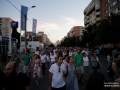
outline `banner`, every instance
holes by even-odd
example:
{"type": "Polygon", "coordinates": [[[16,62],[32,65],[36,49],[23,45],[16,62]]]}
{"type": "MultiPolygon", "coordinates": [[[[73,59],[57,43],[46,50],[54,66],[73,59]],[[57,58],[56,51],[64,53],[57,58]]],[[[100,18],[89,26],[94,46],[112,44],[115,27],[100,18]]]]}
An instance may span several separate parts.
{"type": "Polygon", "coordinates": [[[28,7],[24,6],[21,5],[21,30],[24,31],[25,31],[25,21],[28,21],[26,20],[25,20],[25,16],[26,14],[26,18],[27,20],[27,15],[28,7]]]}
{"type": "Polygon", "coordinates": [[[36,33],[37,21],[36,19],[33,19],[33,22],[32,33],[33,36],[36,36],[36,33]]]}

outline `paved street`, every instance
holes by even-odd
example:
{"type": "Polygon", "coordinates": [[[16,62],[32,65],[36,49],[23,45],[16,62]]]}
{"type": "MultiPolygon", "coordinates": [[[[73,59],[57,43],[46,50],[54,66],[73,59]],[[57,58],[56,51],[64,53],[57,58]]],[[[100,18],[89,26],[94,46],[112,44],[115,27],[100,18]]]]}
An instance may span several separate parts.
{"type": "MultiPolygon", "coordinates": [[[[36,86],[35,83],[35,81],[32,77],[31,80],[31,90],[48,90],[48,69],[46,69],[46,75],[44,76],[43,74],[43,76],[40,80],[40,85],[36,86]]],[[[105,78],[108,79],[106,80],[110,82],[111,80],[107,74],[107,67],[108,67],[107,63],[106,56],[100,56],[99,59],[100,57],[100,61],[102,65],[102,68],[99,70],[98,71],[103,73],[105,76],[105,78]]],[[[85,88],[87,81],[83,79],[84,84],[81,84],[80,86],[80,90],[85,90],[85,88]]],[[[23,64],[21,62],[19,70],[22,71],[23,64]]],[[[87,76],[91,75],[90,74],[93,70],[90,68],[89,67],[89,72],[87,76]]]]}

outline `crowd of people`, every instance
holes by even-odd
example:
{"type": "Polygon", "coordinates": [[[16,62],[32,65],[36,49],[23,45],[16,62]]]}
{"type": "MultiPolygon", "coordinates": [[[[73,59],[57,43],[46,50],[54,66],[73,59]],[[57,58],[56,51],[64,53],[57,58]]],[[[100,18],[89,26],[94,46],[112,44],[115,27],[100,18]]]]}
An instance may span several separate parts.
{"type": "MultiPolygon", "coordinates": [[[[46,74],[47,67],[49,70],[48,86],[48,90],[80,90],[80,85],[83,84],[83,79],[85,79],[87,83],[86,88],[86,90],[108,90],[104,85],[105,82],[107,82],[105,78],[103,73],[98,72],[98,68],[99,70],[102,66],[102,65],[99,59],[100,49],[96,48],[98,49],[80,48],[80,47],[75,48],[69,47],[71,48],[61,48],[57,47],[59,48],[47,48],[39,50],[40,49],[36,49],[35,54],[31,54],[29,50],[25,50],[24,55],[20,56],[15,52],[13,52],[11,56],[9,52],[8,55],[3,54],[4,57],[0,57],[2,58],[1,61],[3,62],[0,71],[0,90],[30,90],[30,78],[34,78],[35,80],[36,85],[39,85],[40,79],[41,78],[46,74]],[[19,65],[23,60],[23,72],[18,71],[19,65]],[[90,69],[90,68],[92,68],[93,72],[88,77],[88,73],[90,69]],[[4,69],[6,72],[5,74],[3,71],[4,69]]],[[[109,66],[113,69],[114,74],[113,81],[114,82],[118,82],[120,85],[120,55],[117,51],[116,49],[112,51],[112,55],[111,57],[108,53],[107,57],[108,65],[109,66]],[[110,59],[114,58],[113,59],[113,60],[110,59]]],[[[120,88],[111,88],[111,90],[120,90],[120,88]]]]}

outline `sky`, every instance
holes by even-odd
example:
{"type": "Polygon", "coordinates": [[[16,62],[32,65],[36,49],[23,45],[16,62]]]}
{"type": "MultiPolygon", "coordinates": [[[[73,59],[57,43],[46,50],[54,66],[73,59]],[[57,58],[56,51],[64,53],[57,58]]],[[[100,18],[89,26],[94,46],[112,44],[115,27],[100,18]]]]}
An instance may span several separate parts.
{"type": "MultiPolygon", "coordinates": [[[[18,30],[19,33],[20,31],[20,19],[21,13],[17,9],[21,10],[21,5],[26,6],[29,8],[32,6],[37,6],[34,8],[29,9],[27,16],[29,20],[27,22],[27,31],[32,31],[32,24],[33,18],[36,19],[37,19],[37,24],[36,33],[41,31],[48,35],[48,37],[51,41],[52,43],[56,43],[56,41],[60,40],[66,36],[69,31],[70,31],[72,27],[77,26],[84,26],[84,16],[83,12],[84,10],[91,1],[92,0],[9,0],[14,6],[13,6],[6,0],[0,0],[0,17],[9,17],[15,21],[18,21],[19,25],[18,30]],[[15,6],[17,7],[15,9],[14,5],[15,6]]],[[[22,34],[25,32],[23,31],[20,33],[22,34]]]]}

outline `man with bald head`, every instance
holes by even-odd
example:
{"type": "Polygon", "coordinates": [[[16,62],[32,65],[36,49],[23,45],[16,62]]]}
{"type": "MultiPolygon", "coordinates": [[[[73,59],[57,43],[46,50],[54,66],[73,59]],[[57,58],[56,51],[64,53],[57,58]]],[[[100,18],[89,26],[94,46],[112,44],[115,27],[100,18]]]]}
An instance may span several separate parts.
{"type": "Polygon", "coordinates": [[[3,90],[30,90],[30,78],[24,74],[20,72],[18,72],[18,68],[16,64],[17,63],[11,62],[10,62],[6,65],[5,69],[6,71],[6,75],[5,80],[3,86],[3,90]]]}

